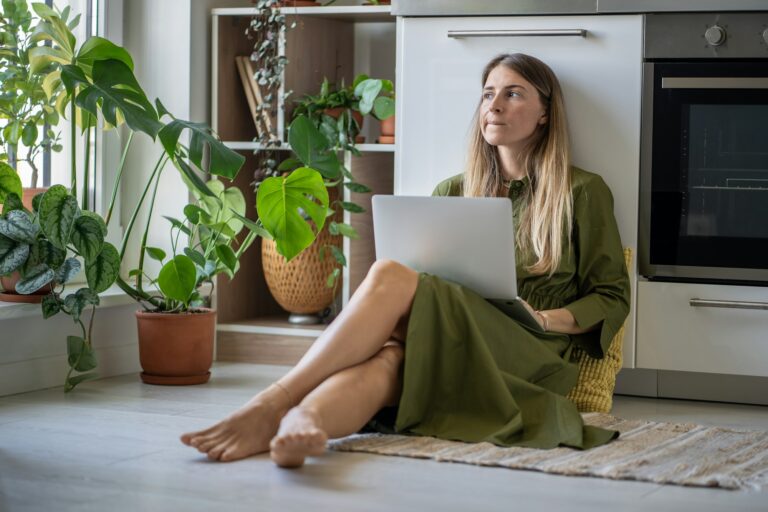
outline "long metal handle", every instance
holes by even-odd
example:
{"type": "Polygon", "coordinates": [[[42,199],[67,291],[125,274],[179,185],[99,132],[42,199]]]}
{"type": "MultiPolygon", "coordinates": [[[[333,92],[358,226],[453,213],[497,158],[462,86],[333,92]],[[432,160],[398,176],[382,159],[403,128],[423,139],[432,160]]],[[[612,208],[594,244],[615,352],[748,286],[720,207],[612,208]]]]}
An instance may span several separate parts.
{"type": "Polygon", "coordinates": [[[768,303],[763,302],[734,301],[701,299],[695,298],[691,298],[689,301],[690,306],[695,307],[708,307],[721,308],[744,309],[764,310],[768,310],[768,303]]]}
{"type": "Polygon", "coordinates": [[[662,89],[764,89],[768,88],[768,77],[662,77],[662,89]]]}
{"type": "Polygon", "coordinates": [[[448,30],[446,35],[450,38],[485,37],[507,37],[542,36],[571,36],[586,37],[588,31],[584,29],[530,29],[528,30],[448,30]]]}

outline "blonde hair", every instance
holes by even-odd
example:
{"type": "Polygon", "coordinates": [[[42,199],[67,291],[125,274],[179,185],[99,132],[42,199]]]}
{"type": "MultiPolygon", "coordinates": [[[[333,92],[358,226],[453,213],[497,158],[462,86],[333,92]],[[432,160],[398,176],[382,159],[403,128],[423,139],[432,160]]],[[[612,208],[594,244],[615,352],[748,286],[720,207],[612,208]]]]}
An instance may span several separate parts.
{"type": "MultiPolygon", "coordinates": [[[[491,71],[501,64],[516,72],[535,87],[548,118],[546,123],[538,125],[525,152],[521,157],[522,166],[529,179],[529,186],[521,197],[526,203],[516,234],[517,245],[523,253],[533,252],[537,260],[525,268],[532,273],[552,275],[560,263],[564,239],[570,244],[572,218],[573,214],[569,144],[562,91],[555,75],[545,63],[528,55],[518,53],[498,55],[487,64],[482,75],[483,87],[491,71]]],[[[463,194],[469,197],[497,196],[504,183],[498,149],[485,141],[481,131],[480,102],[476,110],[471,131],[467,162],[464,173],[463,194]]]]}

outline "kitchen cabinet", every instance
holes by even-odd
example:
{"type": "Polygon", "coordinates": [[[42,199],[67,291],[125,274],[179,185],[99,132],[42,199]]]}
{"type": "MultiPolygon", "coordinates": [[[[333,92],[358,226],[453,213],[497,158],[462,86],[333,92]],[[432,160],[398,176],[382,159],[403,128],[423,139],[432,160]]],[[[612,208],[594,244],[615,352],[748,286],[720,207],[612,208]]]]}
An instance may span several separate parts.
{"type": "MultiPolygon", "coordinates": [[[[470,123],[481,95],[481,75],[484,65],[497,54],[520,52],[532,55],[549,64],[558,76],[564,92],[572,147],[572,160],[575,165],[601,175],[612,190],[615,202],[614,208],[623,243],[636,254],[642,65],[642,15],[617,16],[526,16],[398,18],[397,75],[397,97],[399,146],[395,158],[395,194],[428,195],[439,181],[462,171],[470,123]],[[498,35],[489,35],[487,31],[498,31],[498,35]]],[[[624,342],[624,365],[634,367],[635,344],[634,329],[634,299],[624,342]]],[[[634,291],[637,281],[634,263],[630,274],[634,291]]]]}
{"type": "Polygon", "coordinates": [[[768,290],[764,287],[640,281],[638,289],[638,337],[637,368],[768,377],[768,321],[765,310],[768,306],[768,290]],[[733,308],[734,305],[746,306],[760,309],[733,308]]]}

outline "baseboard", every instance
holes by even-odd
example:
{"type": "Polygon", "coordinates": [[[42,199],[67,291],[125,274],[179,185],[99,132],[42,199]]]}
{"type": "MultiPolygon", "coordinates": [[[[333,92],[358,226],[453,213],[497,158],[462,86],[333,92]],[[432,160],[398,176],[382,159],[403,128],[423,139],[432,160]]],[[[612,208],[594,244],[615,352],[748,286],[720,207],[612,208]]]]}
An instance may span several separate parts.
{"type": "MultiPolygon", "coordinates": [[[[66,336],[78,334],[77,327],[68,316],[60,315],[44,321],[38,313],[37,317],[29,317],[0,320],[0,331],[2,335],[2,349],[0,353],[0,396],[15,394],[62,386],[68,369],[66,346],[66,336]]],[[[137,333],[135,316],[136,304],[126,306],[104,307],[99,309],[94,323],[93,336],[94,349],[98,363],[96,371],[100,377],[107,377],[140,371],[138,352],[137,333]]]]}
{"type": "Polygon", "coordinates": [[[639,396],[749,404],[768,405],[768,377],[751,376],[641,369],[622,369],[617,378],[615,394],[639,396]]]}

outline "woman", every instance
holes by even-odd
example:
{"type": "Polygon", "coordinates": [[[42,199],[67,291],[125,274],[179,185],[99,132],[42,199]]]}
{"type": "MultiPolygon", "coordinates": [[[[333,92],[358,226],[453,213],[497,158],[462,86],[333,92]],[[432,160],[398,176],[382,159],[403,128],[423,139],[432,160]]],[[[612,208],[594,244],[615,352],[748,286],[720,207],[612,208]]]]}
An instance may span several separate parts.
{"type": "Polygon", "coordinates": [[[547,448],[563,445],[586,449],[612,440],[618,433],[584,425],[575,406],[564,397],[575,384],[579,368],[569,360],[572,348],[576,345],[601,358],[629,310],[629,283],[613,211],[611,193],[600,177],[570,166],[563,96],[556,77],[544,63],[528,55],[514,54],[495,57],[484,69],[482,98],[478,106],[466,171],[437,185],[435,195],[510,196],[517,228],[519,294],[527,300],[545,332],[539,333],[516,322],[472,291],[432,275],[420,274],[393,261],[377,261],[347,306],[293,369],[225,420],[208,429],[183,435],[181,440],[215,460],[230,461],[269,450],[274,461],[284,467],[301,466],[306,456],[323,453],[326,440],[352,434],[365,426],[464,441],[547,448]]]}

